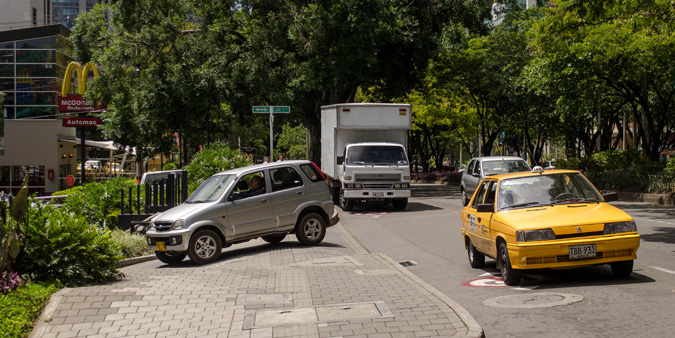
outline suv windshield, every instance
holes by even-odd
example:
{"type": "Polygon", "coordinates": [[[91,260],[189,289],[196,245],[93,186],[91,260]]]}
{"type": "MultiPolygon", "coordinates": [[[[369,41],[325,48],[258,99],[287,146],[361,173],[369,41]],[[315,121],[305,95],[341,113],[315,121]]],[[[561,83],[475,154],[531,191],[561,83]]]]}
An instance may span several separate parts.
{"type": "Polygon", "coordinates": [[[524,160],[501,160],[497,161],[483,161],[483,171],[485,176],[517,172],[530,171],[530,168],[524,160]]]}
{"type": "Polygon", "coordinates": [[[399,146],[353,146],[355,147],[350,147],[347,156],[347,165],[407,165],[407,160],[405,152],[403,148],[399,146]]]}
{"type": "Polygon", "coordinates": [[[502,180],[498,190],[498,210],[545,205],[552,205],[566,203],[595,202],[603,201],[602,197],[587,179],[580,174],[576,173],[566,173],[562,174],[530,176],[518,178],[502,180]]]}
{"type": "Polygon", "coordinates": [[[210,202],[215,201],[220,198],[227,188],[230,185],[234,178],[234,175],[216,175],[211,177],[201,184],[197,189],[185,202],[191,203],[210,202]]]}

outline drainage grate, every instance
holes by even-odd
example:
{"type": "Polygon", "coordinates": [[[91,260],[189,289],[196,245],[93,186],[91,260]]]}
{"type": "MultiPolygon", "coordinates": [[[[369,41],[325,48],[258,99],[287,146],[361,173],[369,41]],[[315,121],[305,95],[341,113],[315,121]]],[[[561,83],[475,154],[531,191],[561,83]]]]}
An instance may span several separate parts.
{"type": "Polygon", "coordinates": [[[405,267],[416,266],[418,263],[415,261],[410,260],[407,260],[403,261],[397,262],[401,265],[405,267]]]}

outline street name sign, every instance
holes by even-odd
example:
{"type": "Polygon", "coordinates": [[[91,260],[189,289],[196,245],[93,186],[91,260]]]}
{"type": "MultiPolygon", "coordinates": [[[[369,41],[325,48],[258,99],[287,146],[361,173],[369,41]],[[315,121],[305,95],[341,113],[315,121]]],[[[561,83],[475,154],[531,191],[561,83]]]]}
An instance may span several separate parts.
{"type": "Polygon", "coordinates": [[[253,106],[252,111],[254,113],[290,113],[290,106],[253,106]]]}

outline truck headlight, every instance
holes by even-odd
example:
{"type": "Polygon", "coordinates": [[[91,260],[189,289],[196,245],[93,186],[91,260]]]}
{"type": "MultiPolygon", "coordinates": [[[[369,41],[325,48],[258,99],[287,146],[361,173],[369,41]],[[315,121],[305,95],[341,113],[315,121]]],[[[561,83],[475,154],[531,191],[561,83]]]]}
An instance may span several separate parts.
{"type": "Polygon", "coordinates": [[[403,176],[403,180],[410,180],[410,176],[403,176]]]}
{"type": "Polygon", "coordinates": [[[181,220],[177,220],[172,224],[171,228],[172,230],[176,230],[183,229],[184,227],[184,220],[180,219],[181,220]]]}
{"type": "Polygon", "coordinates": [[[344,176],[344,180],[347,181],[353,180],[352,179],[352,177],[350,176],[344,176]]]}
{"type": "Polygon", "coordinates": [[[516,241],[519,242],[542,241],[547,240],[551,240],[555,239],[555,235],[552,229],[543,229],[539,230],[516,231],[516,241]]]}
{"type": "Polygon", "coordinates": [[[636,223],[633,221],[628,221],[626,222],[606,223],[604,226],[604,234],[606,235],[611,234],[631,232],[637,232],[636,223]]]}

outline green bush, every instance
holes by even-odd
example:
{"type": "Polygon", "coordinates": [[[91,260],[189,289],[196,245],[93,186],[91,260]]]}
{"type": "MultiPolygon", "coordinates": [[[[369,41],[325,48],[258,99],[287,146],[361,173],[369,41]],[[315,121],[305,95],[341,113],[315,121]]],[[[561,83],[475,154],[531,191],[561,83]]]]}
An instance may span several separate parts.
{"type": "Polygon", "coordinates": [[[667,160],[664,172],[672,178],[675,178],[675,157],[668,160],[667,160]]]}
{"type": "Polygon", "coordinates": [[[5,295],[0,295],[0,328],[0,334],[3,337],[27,337],[32,330],[34,322],[39,316],[50,296],[61,287],[56,284],[34,283],[29,283],[26,285],[18,288],[5,295]]]}
{"type": "MultiPolygon", "coordinates": [[[[69,196],[64,200],[63,206],[66,210],[73,213],[82,214],[86,217],[87,222],[112,229],[117,225],[117,216],[121,211],[121,204],[120,191],[124,189],[126,191],[131,187],[135,187],[136,183],[134,180],[120,177],[98,182],[87,183],[83,186],[60,192],[56,194],[64,194],[69,196]]],[[[143,200],[143,195],[140,200],[143,200]]]]}
{"type": "Polygon", "coordinates": [[[34,201],[28,211],[27,222],[23,229],[23,235],[20,240],[21,252],[18,259],[24,275],[29,275],[31,280],[40,281],[59,281],[68,286],[75,286],[93,284],[115,279],[120,276],[118,269],[119,260],[123,258],[119,253],[120,249],[113,240],[109,230],[90,223],[82,216],[54,206],[34,201]]]}
{"type": "Polygon", "coordinates": [[[124,231],[119,229],[116,229],[111,232],[112,239],[120,249],[120,254],[126,258],[130,258],[137,257],[145,255],[149,255],[153,253],[153,251],[149,249],[144,236],[139,234],[132,234],[128,231],[124,231]]]}
{"type": "Polygon", "coordinates": [[[188,189],[190,193],[194,192],[205,180],[216,173],[235,168],[247,166],[253,164],[250,160],[239,154],[239,150],[233,150],[222,143],[214,143],[205,147],[198,153],[194,156],[192,161],[187,165],[188,175],[188,189]]]}

